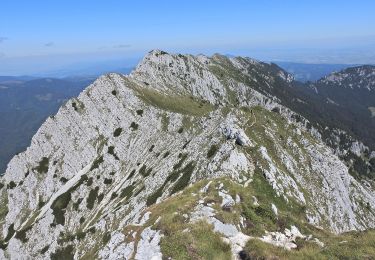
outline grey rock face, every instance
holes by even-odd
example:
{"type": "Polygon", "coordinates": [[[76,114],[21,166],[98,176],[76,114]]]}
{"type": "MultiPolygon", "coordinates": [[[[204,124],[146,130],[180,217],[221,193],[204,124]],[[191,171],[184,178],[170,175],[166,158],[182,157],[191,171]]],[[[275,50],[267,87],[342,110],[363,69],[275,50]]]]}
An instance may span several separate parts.
{"type": "MultiPolygon", "coordinates": [[[[306,206],[306,216],[312,224],[322,226],[335,232],[341,232],[355,229],[360,230],[375,226],[375,211],[367,211],[366,206],[375,209],[375,198],[372,186],[364,186],[349,175],[347,168],[332,151],[319,138],[291,119],[292,112],[273,99],[232,78],[218,75],[217,70],[220,66],[230,74],[231,67],[246,71],[250,65],[263,66],[255,61],[238,58],[224,60],[218,56],[211,57],[184,55],[171,55],[161,51],[152,51],[129,76],[110,74],[100,77],[77,97],[67,102],[54,117],[47,120],[33,138],[29,148],[12,159],[1,181],[5,186],[0,190],[1,204],[6,211],[1,212],[1,241],[0,258],[19,259],[30,257],[37,259],[47,259],[52,255],[60,254],[74,245],[74,258],[97,257],[108,259],[132,256],[139,260],[146,257],[161,257],[159,244],[162,234],[150,227],[137,233],[136,227],[145,222],[141,214],[147,207],[160,202],[199,180],[226,176],[244,186],[251,181],[256,168],[261,170],[269,183],[279,196],[306,206]],[[280,113],[268,112],[277,107],[280,113]],[[284,131],[288,136],[279,137],[284,131]],[[93,248],[98,251],[91,256],[93,248]],[[358,201],[366,201],[365,206],[358,201]]],[[[274,79],[267,75],[263,75],[271,83],[274,79]]],[[[291,80],[285,75],[278,75],[285,80],[291,80]]]]}

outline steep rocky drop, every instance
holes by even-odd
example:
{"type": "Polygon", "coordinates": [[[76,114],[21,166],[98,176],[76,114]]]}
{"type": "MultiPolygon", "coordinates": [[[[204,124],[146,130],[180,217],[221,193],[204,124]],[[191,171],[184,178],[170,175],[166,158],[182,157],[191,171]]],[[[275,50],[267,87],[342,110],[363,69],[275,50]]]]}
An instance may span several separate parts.
{"type": "Polygon", "coordinates": [[[91,259],[95,258],[112,259],[159,259],[164,256],[177,259],[181,257],[198,258],[220,257],[224,259],[239,257],[249,241],[256,240],[291,249],[297,248],[297,238],[324,248],[324,239],[331,239],[332,234],[375,227],[375,199],[373,182],[361,182],[350,175],[346,165],[331,148],[324,144],[317,129],[305,127],[308,120],[295,120],[297,114],[281,104],[277,98],[268,92],[276,81],[291,82],[291,76],[285,72],[248,58],[228,58],[218,55],[212,57],[172,54],[157,50],[149,53],[130,75],[110,74],[100,77],[77,97],[68,101],[55,116],[48,118],[33,138],[29,148],[12,159],[1,179],[1,240],[0,259],[91,259]],[[276,243],[274,237],[282,237],[282,242],[276,243]],[[248,73],[246,81],[242,73],[248,73]]]}

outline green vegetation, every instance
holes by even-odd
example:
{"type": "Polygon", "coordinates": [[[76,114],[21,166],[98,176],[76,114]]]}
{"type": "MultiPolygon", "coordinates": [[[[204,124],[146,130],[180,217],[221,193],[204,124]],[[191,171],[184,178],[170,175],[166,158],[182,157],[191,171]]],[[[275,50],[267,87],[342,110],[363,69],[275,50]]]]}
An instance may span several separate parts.
{"type": "Polygon", "coordinates": [[[94,161],[90,169],[90,171],[91,171],[98,168],[100,164],[104,162],[103,156],[102,155],[100,156],[94,160],[94,161]]]}
{"type": "Polygon", "coordinates": [[[150,175],[152,171],[152,170],[151,166],[147,171],[147,168],[145,164],[140,168],[139,173],[144,177],[146,177],[150,175]]]}
{"type": "Polygon", "coordinates": [[[72,106],[76,112],[78,110],[76,102],[72,102],[72,106]]]}
{"type": "Polygon", "coordinates": [[[8,197],[6,193],[5,195],[5,192],[1,194],[0,199],[0,220],[4,220],[6,216],[7,215],[9,210],[8,207],[8,197]]]}
{"type": "Polygon", "coordinates": [[[130,85],[133,89],[137,91],[137,96],[147,103],[157,107],[164,110],[168,111],[197,116],[203,116],[207,114],[213,110],[213,106],[207,102],[196,99],[193,97],[174,95],[166,95],[152,89],[138,86],[131,82],[130,85]]]}
{"type": "Polygon", "coordinates": [[[158,188],[155,192],[150,195],[147,199],[146,205],[149,206],[155,203],[159,197],[163,194],[164,189],[168,183],[173,182],[175,182],[178,178],[178,180],[174,185],[172,189],[171,194],[175,193],[183,189],[188,185],[195,166],[196,165],[192,162],[188,163],[183,169],[179,170],[183,163],[187,157],[187,155],[185,154],[181,154],[180,159],[180,161],[173,167],[174,171],[169,174],[162,186],[158,188]]]}
{"type": "Polygon", "coordinates": [[[182,149],[184,149],[188,146],[187,145],[192,141],[191,140],[187,141],[183,146],[182,149]]]}
{"type": "Polygon", "coordinates": [[[105,246],[110,240],[111,238],[111,233],[110,232],[106,232],[103,236],[102,241],[105,246]]]}
{"type": "Polygon", "coordinates": [[[212,144],[208,152],[207,153],[207,157],[208,159],[214,156],[218,150],[219,147],[218,146],[214,144],[213,146],[212,144]]]}
{"type": "Polygon", "coordinates": [[[4,241],[7,242],[12,238],[15,233],[14,227],[14,223],[12,223],[8,228],[8,232],[6,237],[5,237],[4,241]]]}
{"type": "Polygon", "coordinates": [[[49,158],[45,157],[43,157],[41,161],[40,160],[39,165],[32,169],[35,170],[39,173],[46,173],[48,172],[49,164],[49,158]]]}
{"type": "Polygon", "coordinates": [[[180,159],[177,164],[173,166],[173,169],[176,170],[180,168],[185,160],[186,160],[188,156],[186,153],[182,153],[178,155],[180,156],[179,157],[180,159]]]}
{"type": "Polygon", "coordinates": [[[170,121],[169,116],[165,113],[163,113],[161,117],[162,130],[164,131],[168,131],[169,121],[170,121]]]}
{"type": "Polygon", "coordinates": [[[129,175],[126,180],[127,180],[131,179],[134,175],[136,171],[134,168],[129,175]]]}
{"type": "Polygon", "coordinates": [[[115,192],[114,191],[111,195],[111,198],[110,199],[112,200],[118,197],[118,194],[115,192]]]}
{"type": "Polygon", "coordinates": [[[94,189],[90,190],[89,195],[86,202],[88,203],[86,204],[87,208],[91,210],[92,209],[93,209],[94,204],[98,196],[99,187],[95,187],[94,189]]]}
{"type": "Polygon", "coordinates": [[[102,194],[98,195],[97,200],[99,204],[103,199],[104,197],[104,193],[100,193],[102,194]]]}
{"type": "Polygon", "coordinates": [[[60,183],[61,182],[64,184],[69,180],[64,177],[61,177],[60,179],[60,183]]]}
{"type": "Polygon", "coordinates": [[[196,124],[195,117],[194,119],[190,116],[189,115],[185,115],[182,120],[182,127],[180,128],[184,128],[181,130],[188,130],[195,126],[196,124]]]}
{"type": "MultiPolygon", "coordinates": [[[[158,204],[148,209],[152,212],[149,223],[154,223],[157,218],[161,216],[160,221],[156,225],[155,229],[161,230],[163,236],[160,243],[162,253],[165,258],[180,259],[231,259],[231,253],[230,246],[224,242],[219,234],[213,231],[213,227],[206,222],[202,221],[194,223],[190,223],[181,215],[192,212],[196,204],[196,199],[191,193],[197,193],[202,186],[202,183],[188,188],[180,195],[166,199],[163,203],[158,204]],[[188,230],[186,233],[182,230],[188,230]]],[[[155,198],[160,197],[155,195],[155,198]]]]}
{"type": "Polygon", "coordinates": [[[103,182],[105,185],[109,185],[112,184],[112,179],[105,178],[103,182]]]}
{"type": "Polygon", "coordinates": [[[83,199],[81,198],[80,198],[75,202],[73,204],[73,209],[77,211],[78,211],[79,207],[79,206],[81,203],[83,199]]]}
{"type": "Polygon", "coordinates": [[[51,254],[51,260],[73,260],[74,258],[74,249],[72,245],[69,245],[63,248],[58,248],[55,252],[51,254]]]}
{"type": "Polygon", "coordinates": [[[136,111],[137,115],[142,116],[144,111],[141,109],[137,110],[136,111]]]}
{"type": "Polygon", "coordinates": [[[187,164],[181,172],[181,176],[175,184],[172,190],[172,194],[184,189],[189,183],[190,179],[195,167],[195,163],[191,162],[187,164]]]}
{"type": "Polygon", "coordinates": [[[128,186],[127,187],[122,189],[120,195],[121,198],[130,198],[132,196],[134,188],[136,188],[132,185],[128,186]]]}
{"type": "Polygon", "coordinates": [[[29,240],[27,237],[27,231],[28,231],[33,227],[31,226],[28,227],[23,229],[19,231],[17,231],[15,237],[22,242],[25,243],[29,240]]]}
{"type": "MultiPolygon", "coordinates": [[[[168,236],[162,238],[161,243],[161,247],[163,254],[166,258],[170,257],[173,259],[213,259],[218,260],[223,259],[231,259],[231,250],[229,245],[222,240],[219,234],[213,231],[213,227],[206,222],[202,221],[192,224],[186,226],[190,232],[174,232],[175,224],[168,228],[163,231],[168,232],[168,236]]],[[[179,225],[181,221],[176,220],[179,225]]],[[[164,223],[163,227],[167,226],[164,223]]]]}
{"type": "Polygon", "coordinates": [[[70,192],[66,192],[57,197],[56,200],[52,203],[51,208],[51,210],[52,208],[55,219],[55,224],[59,224],[64,225],[65,221],[65,214],[66,208],[71,200],[71,194],[70,192]]]}
{"type": "Polygon", "coordinates": [[[290,251],[277,247],[271,245],[255,239],[249,240],[242,254],[243,259],[291,259],[299,260],[300,259],[325,259],[329,260],[336,259],[372,259],[375,254],[375,231],[371,230],[372,231],[356,232],[351,232],[337,236],[331,235],[326,238],[328,239],[324,248],[320,248],[317,244],[301,240],[297,240],[298,250],[290,250],[290,251]]]}
{"type": "Polygon", "coordinates": [[[214,179],[207,192],[198,197],[192,194],[199,194],[199,190],[207,184],[208,180],[198,182],[187,188],[180,195],[168,198],[159,204],[151,206],[161,194],[162,188],[148,198],[148,210],[152,213],[148,223],[154,223],[157,218],[161,217],[160,221],[155,224],[155,229],[161,230],[163,236],[160,243],[163,256],[175,259],[230,259],[228,244],[222,244],[221,234],[214,232],[209,224],[203,221],[192,223],[187,222],[183,214],[190,214],[196,205],[198,200],[204,198],[204,204],[215,203],[216,218],[223,222],[239,225],[241,215],[247,227],[242,229],[245,234],[255,237],[263,236],[265,230],[283,232],[292,225],[297,226],[304,235],[311,235],[323,242],[326,246],[320,247],[314,240],[296,239],[297,248],[289,251],[263,242],[256,239],[249,240],[241,254],[241,259],[371,259],[375,254],[375,229],[364,232],[352,232],[336,235],[314,227],[305,222],[304,207],[291,200],[287,203],[283,198],[277,196],[262,174],[258,170],[254,175],[254,181],[246,188],[232,181],[228,178],[214,179]],[[220,207],[221,198],[216,188],[223,182],[224,188],[232,197],[239,195],[242,203],[234,205],[231,211],[226,211],[220,207]],[[277,218],[271,210],[271,203],[275,204],[280,212],[277,218]],[[260,206],[254,206],[252,196],[256,196],[260,206]]]}
{"type": "Polygon", "coordinates": [[[40,253],[43,254],[47,252],[49,248],[49,245],[45,246],[45,247],[41,249],[40,253]]]}
{"type": "Polygon", "coordinates": [[[91,186],[93,183],[93,177],[92,177],[88,178],[88,179],[86,183],[87,186],[91,186]]]}
{"type": "Polygon", "coordinates": [[[169,156],[170,152],[168,151],[164,153],[163,158],[165,158],[169,156]]]}
{"type": "Polygon", "coordinates": [[[159,197],[163,194],[163,191],[164,185],[158,189],[147,198],[146,205],[149,206],[150,206],[156,202],[159,197]]]}
{"type": "Polygon", "coordinates": [[[116,160],[119,160],[119,158],[115,152],[114,149],[116,148],[113,146],[109,146],[108,149],[108,153],[112,155],[116,160]]]}
{"type": "Polygon", "coordinates": [[[84,111],[85,107],[83,103],[84,102],[79,101],[81,100],[76,99],[75,98],[73,102],[72,100],[72,106],[76,112],[81,113],[84,111]]]}
{"type": "Polygon", "coordinates": [[[130,128],[134,131],[138,130],[139,126],[137,123],[133,122],[132,122],[130,126],[130,128]]]}
{"type": "Polygon", "coordinates": [[[17,186],[15,182],[14,181],[10,181],[8,185],[7,184],[7,189],[12,189],[16,187],[17,186]]]}
{"type": "Polygon", "coordinates": [[[122,128],[116,128],[113,134],[114,137],[118,137],[122,132],[122,128]]]}

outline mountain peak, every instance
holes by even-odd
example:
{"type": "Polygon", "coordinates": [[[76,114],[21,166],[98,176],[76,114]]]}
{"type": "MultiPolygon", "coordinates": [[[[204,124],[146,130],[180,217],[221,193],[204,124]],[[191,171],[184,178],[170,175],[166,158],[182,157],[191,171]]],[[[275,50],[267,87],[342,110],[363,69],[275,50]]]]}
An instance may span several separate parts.
{"type": "MultiPolygon", "coordinates": [[[[129,76],[111,73],[100,77],[77,97],[66,102],[54,117],[49,117],[32,139],[30,147],[13,158],[0,182],[1,220],[0,258],[21,259],[31,255],[36,258],[68,259],[72,258],[103,259],[146,259],[168,257],[179,259],[177,247],[190,257],[215,258],[206,254],[206,241],[214,241],[219,255],[227,259],[237,257],[251,238],[290,249],[297,247],[296,238],[305,238],[304,243],[317,243],[317,238],[329,233],[328,244],[335,233],[375,227],[375,197],[371,184],[365,185],[350,175],[348,166],[323,142],[317,129],[308,125],[308,121],[282,104],[279,98],[292,87],[281,69],[276,66],[243,58],[228,58],[219,54],[212,57],[175,54],[154,50],[149,53],[129,76]]],[[[362,155],[362,145],[356,145],[357,154],[362,155]]]]}

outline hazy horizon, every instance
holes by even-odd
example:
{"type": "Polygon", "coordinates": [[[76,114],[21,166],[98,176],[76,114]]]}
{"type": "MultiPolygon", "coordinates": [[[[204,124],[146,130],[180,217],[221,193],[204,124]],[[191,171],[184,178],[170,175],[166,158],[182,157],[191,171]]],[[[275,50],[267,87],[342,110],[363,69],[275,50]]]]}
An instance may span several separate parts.
{"type": "Polygon", "coordinates": [[[134,3],[112,1],[65,1],[60,3],[41,1],[12,1],[4,0],[2,4],[0,23],[8,25],[0,29],[0,75],[42,75],[61,70],[77,71],[92,67],[105,66],[111,69],[132,67],[151,49],[161,49],[173,53],[210,54],[217,53],[246,56],[265,61],[280,61],[322,64],[375,64],[375,33],[372,27],[375,22],[372,12],[375,8],[375,2],[371,1],[329,1],[318,1],[308,2],[292,0],[259,2],[249,1],[237,1],[236,4],[224,1],[191,1],[184,3],[169,1],[138,1],[134,3]]]}

